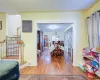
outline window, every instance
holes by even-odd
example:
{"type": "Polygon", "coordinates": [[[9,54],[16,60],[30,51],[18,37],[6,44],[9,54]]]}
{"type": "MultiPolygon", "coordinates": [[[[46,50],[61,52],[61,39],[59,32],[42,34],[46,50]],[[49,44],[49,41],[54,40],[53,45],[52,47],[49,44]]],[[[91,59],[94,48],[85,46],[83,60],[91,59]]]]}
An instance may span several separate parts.
{"type": "Polygon", "coordinates": [[[89,47],[91,48],[95,48],[100,47],[100,11],[96,12],[94,14],[87,18],[87,29],[88,35],[89,47]]]}

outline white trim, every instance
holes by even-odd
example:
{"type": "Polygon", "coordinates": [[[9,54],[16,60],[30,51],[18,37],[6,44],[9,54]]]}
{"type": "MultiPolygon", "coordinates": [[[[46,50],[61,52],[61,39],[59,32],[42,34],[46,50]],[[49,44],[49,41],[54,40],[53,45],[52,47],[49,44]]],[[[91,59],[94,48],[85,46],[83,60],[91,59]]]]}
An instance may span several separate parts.
{"type": "MultiPolygon", "coordinates": [[[[78,65],[76,63],[76,21],[70,20],[71,21],[65,20],[36,20],[35,22],[34,20],[34,25],[36,28],[36,33],[37,31],[37,24],[40,23],[74,23],[70,26],[73,27],[73,42],[74,40],[73,49],[73,66],[74,66],[78,65]]],[[[37,52],[37,32],[36,35],[36,44],[33,45],[36,45],[36,54],[37,52]]]]}
{"type": "Polygon", "coordinates": [[[20,69],[24,68],[30,65],[27,64],[29,63],[27,63],[20,65],[19,68],[20,69]]]}
{"type": "Polygon", "coordinates": [[[67,27],[64,31],[64,32],[73,27],[73,24],[71,24],[71,25],[67,27]]]}
{"type": "Polygon", "coordinates": [[[73,66],[77,66],[76,61],[76,25],[75,27],[76,24],[74,22],[73,24],[66,28],[64,32],[70,29],[71,27],[73,31],[72,34],[73,38],[72,42],[73,52],[73,66]]]}

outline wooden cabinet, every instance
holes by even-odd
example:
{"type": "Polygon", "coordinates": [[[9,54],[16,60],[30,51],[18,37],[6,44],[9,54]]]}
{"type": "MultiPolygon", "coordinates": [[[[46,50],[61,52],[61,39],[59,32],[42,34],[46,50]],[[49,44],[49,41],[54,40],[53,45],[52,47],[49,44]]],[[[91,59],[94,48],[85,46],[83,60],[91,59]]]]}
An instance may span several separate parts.
{"type": "Polygon", "coordinates": [[[43,46],[44,42],[43,37],[43,32],[41,31],[37,31],[37,49],[40,50],[41,53],[43,50],[44,44],[43,46]]]}

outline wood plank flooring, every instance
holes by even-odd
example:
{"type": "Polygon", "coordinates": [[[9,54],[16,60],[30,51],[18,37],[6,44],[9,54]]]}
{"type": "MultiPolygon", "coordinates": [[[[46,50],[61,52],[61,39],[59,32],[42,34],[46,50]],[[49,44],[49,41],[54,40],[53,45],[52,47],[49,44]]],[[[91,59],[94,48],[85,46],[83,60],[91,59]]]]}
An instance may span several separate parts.
{"type": "Polygon", "coordinates": [[[19,56],[7,56],[2,59],[19,59],[19,56]]]}
{"type": "Polygon", "coordinates": [[[42,55],[39,60],[38,62],[38,66],[34,67],[29,67],[29,66],[24,68],[20,70],[20,74],[49,74],[64,75],[81,75],[85,77],[89,80],[93,80],[94,79],[90,79],[88,78],[86,73],[82,71],[79,67],[74,67],[69,63],[66,61],[68,60],[63,57],[58,56],[60,57],[52,57],[51,58],[50,53],[48,49],[45,49],[43,53],[42,54],[42,55]]]}

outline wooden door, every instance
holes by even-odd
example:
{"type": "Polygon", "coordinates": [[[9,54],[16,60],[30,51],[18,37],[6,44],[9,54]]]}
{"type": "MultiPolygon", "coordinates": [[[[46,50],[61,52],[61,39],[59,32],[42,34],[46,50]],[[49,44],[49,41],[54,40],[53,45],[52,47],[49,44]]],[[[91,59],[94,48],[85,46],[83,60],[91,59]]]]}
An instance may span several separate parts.
{"type": "Polygon", "coordinates": [[[37,31],[37,49],[41,51],[42,53],[43,49],[43,32],[41,31],[37,31]]]}
{"type": "Polygon", "coordinates": [[[48,39],[48,35],[44,35],[44,47],[48,47],[49,46],[48,39]]]}

